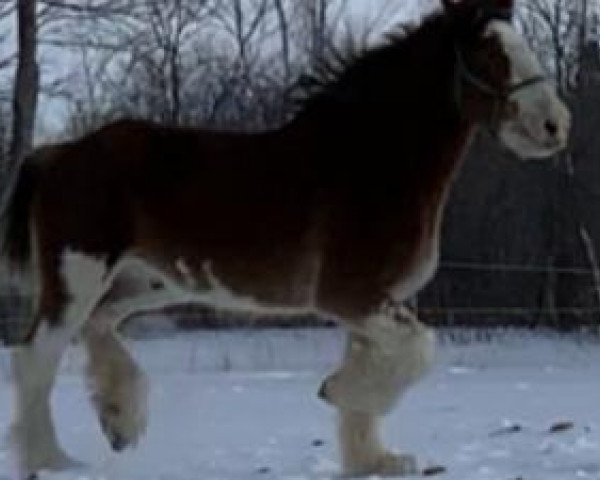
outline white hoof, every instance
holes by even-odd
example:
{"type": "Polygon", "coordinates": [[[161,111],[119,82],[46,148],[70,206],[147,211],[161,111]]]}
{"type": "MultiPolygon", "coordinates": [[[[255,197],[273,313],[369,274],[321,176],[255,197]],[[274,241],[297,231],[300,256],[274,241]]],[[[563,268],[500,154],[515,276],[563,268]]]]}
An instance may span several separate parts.
{"type": "Polygon", "coordinates": [[[21,480],[32,480],[37,478],[39,472],[45,471],[52,472],[75,471],[88,469],[87,464],[74,459],[64,452],[60,447],[55,446],[53,447],[48,447],[42,450],[25,452],[18,448],[15,454],[15,465],[17,473],[17,478],[21,480]]]}
{"type": "Polygon", "coordinates": [[[51,471],[57,472],[64,471],[75,471],[84,470],[90,467],[86,463],[75,459],[63,452],[61,452],[53,458],[45,468],[46,470],[51,471]]]}
{"type": "Polygon", "coordinates": [[[147,429],[148,415],[148,384],[147,379],[142,373],[133,379],[129,379],[131,383],[121,381],[111,390],[107,390],[92,395],[92,402],[97,412],[102,430],[113,450],[119,452],[128,447],[135,446],[147,429]]]}
{"type": "Polygon", "coordinates": [[[397,454],[389,452],[382,452],[360,464],[350,464],[345,467],[344,472],[344,477],[372,476],[370,475],[386,477],[409,476],[418,474],[416,458],[412,455],[402,454],[397,454]]]}

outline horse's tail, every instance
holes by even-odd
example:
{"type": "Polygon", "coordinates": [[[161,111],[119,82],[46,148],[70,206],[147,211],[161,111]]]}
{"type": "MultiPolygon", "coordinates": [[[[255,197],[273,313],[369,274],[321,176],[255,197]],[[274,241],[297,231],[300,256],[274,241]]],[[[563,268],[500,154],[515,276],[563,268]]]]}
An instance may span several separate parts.
{"type": "Polygon", "coordinates": [[[29,310],[24,306],[30,304],[25,299],[31,294],[32,264],[31,266],[32,248],[30,227],[31,221],[31,207],[36,188],[38,174],[36,164],[33,157],[28,157],[23,163],[6,193],[0,213],[0,256],[2,260],[3,277],[1,285],[2,293],[0,300],[0,343],[10,346],[28,342],[28,337],[31,325],[25,318],[29,318],[29,310]]]}
{"type": "Polygon", "coordinates": [[[2,256],[5,257],[11,267],[22,269],[28,264],[31,256],[31,248],[30,221],[31,207],[37,180],[37,169],[32,157],[28,157],[21,166],[9,198],[2,213],[3,232],[2,247],[2,256]]]}

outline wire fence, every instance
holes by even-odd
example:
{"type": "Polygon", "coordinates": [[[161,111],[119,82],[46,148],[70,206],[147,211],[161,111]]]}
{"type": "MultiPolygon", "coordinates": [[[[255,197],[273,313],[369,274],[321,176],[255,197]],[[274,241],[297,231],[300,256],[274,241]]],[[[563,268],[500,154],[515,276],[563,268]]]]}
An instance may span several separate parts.
{"type": "Polygon", "coordinates": [[[437,279],[419,293],[415,301],[421,317],[438,326],[468,326],[472,327],[509,326],[542,326],[564,330],[585,329],[600,333],[600,286],[598,280],[598,271],[595,265],[556,265],[551,264],[456,261],[440,262],[437,279]]]}
{"type": "Polygon", "coordinates": [[[439,266],[440,269],[475,271],[484,271],[502,273],[502,272],[517,273],[526,273],[545,274],[549,273],[560,274],[567,274],[581,276],[594,276],[594,269],[589,267],[579,266],[560,267],[549,265],[548,266],[529,264],[512,264],[490,263],[465,262],[453,261],[442,261],[439,266]]]}

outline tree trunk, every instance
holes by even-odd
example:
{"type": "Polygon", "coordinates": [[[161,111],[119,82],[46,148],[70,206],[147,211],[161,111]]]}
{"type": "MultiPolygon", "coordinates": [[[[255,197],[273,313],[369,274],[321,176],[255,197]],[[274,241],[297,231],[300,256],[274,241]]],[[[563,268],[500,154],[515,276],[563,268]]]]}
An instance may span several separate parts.
{"type": "Polygon", "coordinates": [[[285,77],[286,87],[289,82],[291,77],[290,52],[290,48],[289,44],[290,40],[289,35],[289,26],[284,6],[282,0],[274,0],[279,26],[279,30],[281,41],[282,55],[285,77]]]}
{"type": "Polygon", "coordinates": [[[18,64],[15,79],[14,87],[12,137],[9,154],[11,170],[16,168],[32,148],[39,86],[39,70],[36,62],[37,36],[36,0],[17,0],[18,53],[18,64]]]}
{"type": "Polygon", "coordinates": [[[310,57],[309,61],[312,66],[319,67],[324,59],[326,49],[327,21],[327,0],[310,0],[307,6],[307,17],[310,34],[310,38],[309,53],[310,57]]]}
{"type": "Polygon", "coordinates": [[[36,0],[17,0],[18,57],[18,61],[14,83],[12,128],[8,159],[5,170],[6,174],[0,186],[1,195],[0,200],[0,212],[4,212],[8,201],[12,194],[22,161],[32,148],[39,86],[39,73],[36,61],[37,39],[37,31],[36,0]]]}

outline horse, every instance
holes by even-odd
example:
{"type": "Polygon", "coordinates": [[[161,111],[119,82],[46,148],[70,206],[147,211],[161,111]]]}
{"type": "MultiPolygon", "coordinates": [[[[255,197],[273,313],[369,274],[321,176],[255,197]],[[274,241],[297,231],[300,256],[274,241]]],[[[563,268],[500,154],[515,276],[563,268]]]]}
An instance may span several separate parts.
{"type": "Polygon", "coordinates": [[[550,157],[567,146],[571,116],[530,48],[512,25],[513,0],[443,0],[440,8],[411,30],[393,30],[380,44],[347,54],[348,62],[335,63],[312,81],[294,116],[278,128],[250,133],[158,125],[143,121],[121,120],[73,141],[41,147],[25,159],[6,215],[3,255],[31,292],[34,311],[12,356],[15,398],[11,437],[19,476],[33,479],[38,471],[68,468],[74,462],[59,445],[48,402],[61,355],[74,337],[80,335],[90,356],[87,371],[91,399],[111,448],[119,451],[136,444],[147,427],[149,382],[118,336],[117,326],[133,312],[156,309],[183,301],[197,301],[222,309],[281,314],[314,312],[337,318],[347,330],[347,347],[340,367],[324,380],[318,395],[338,410],[341,467],[347,475],[407,475],[417,471],[416,457],[387,451],[380,437],[380,420],[433,363],[434,335],[403,303],[431,279],[438,263],[441,221],[450,189],[475,132],[487,127],[502,145],[522,159],[550,157]]]}

